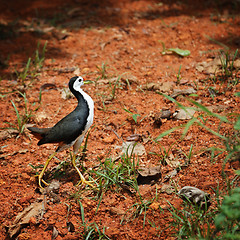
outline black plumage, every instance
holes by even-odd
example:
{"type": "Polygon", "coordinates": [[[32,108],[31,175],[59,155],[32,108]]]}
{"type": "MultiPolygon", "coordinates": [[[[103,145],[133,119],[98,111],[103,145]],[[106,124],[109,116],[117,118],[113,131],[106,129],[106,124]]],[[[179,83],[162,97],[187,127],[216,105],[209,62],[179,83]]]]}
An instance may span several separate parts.
{"type": "MultiPolygon", "coordinates": [[[[69,87],[70,91],[74,94],[78,101],[77,107],[70,113],[62,119],[51,128],[45,128],[29,127],[30,132],[39,140],[38,145],[41,145],[49,143],[58,143],[58,147],[56,151],[57,152],[61,151],[69,147],[73,146],[74,152],[74,157],[73,164],[76,169],[75,155],[83,140],[84,136],[91,125],[93,120],[93,110],[94,106],[91,97],[84,92],[81,88],[83,84],[83,77],[72,77],[69,82],[69,87]]],[[[39,184],[41,187],[41,180],[46,184],[46,182],[42,180],[43,174],[48,164],[55,154],[53,154],[48,160],[44,167],[43,171],[40,175],[39,184]]],[[[81,178],[84,182],[88,182],[82,179],[82,175],[79,174],[81,178]]]]}

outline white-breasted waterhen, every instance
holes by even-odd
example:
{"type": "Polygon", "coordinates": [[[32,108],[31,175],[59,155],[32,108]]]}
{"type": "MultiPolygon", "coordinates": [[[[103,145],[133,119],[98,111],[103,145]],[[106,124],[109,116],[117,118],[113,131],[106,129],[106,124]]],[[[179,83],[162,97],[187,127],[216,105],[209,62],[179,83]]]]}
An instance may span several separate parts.
{"type": "Polygon", "coordinates": [[[77,76],[71,78],[69,82],[69,88],[70,90],[78,100],[78,104],[76,108],[69,114],[59,121],[57,124],[50,128],[46,128],[28,127],[28,128],[35,137],[40,140],[37,145],[40,145],[50,143],[58,143],[58,147],[54,153],[48,158],[39,176],[39,185],[42,189],[41,181],[46,185],[48,185],[43,179],[44,173],[49,163],[56,153],[66,149],[73,146],[73,150],[72,163],[74,167],[77,171],[80,177],[79,185],[80,183],[89,185],[93,187],[90,181],[86,181],[84,177],[79,170],[76,165],[75,161],[77,152],[83,140],[86,133],[92,124],[93,123],[94,109],[94,103],[91,97],[80,88],[84,84],[84,80],[81,76],[77,76]]]}

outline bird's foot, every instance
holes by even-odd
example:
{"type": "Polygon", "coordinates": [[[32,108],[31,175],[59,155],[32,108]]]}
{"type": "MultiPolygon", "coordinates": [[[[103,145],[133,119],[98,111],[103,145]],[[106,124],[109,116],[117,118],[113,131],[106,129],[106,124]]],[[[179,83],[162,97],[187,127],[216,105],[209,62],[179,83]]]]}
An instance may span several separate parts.
{"type": "Polygon", "coordinates": [[[47,187],[49,185],[46,181],[41,178],[40,179],[40,174],[39,177],[39,184],[40,188],[44,189],[44,188],[41,183],[44,183],[47,187]]]}
{"type": "Polygon", "coordinates": [[[80,178],[80,180],[77,184],[76,186],[83,185],[88,185],[93,188],[97,188],[91,183],[95,183],[95,181],[87,181],[82,175],[81,173],[80,178]]]}

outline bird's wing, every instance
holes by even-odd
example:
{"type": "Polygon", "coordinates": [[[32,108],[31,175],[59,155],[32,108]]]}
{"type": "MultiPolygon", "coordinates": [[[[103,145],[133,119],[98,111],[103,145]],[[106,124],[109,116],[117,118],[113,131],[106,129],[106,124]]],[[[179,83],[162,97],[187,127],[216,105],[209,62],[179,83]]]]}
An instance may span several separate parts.
{"type": "Polygon", "coordinates": [[[58,143],[60,142],[69,143],[73,142],[76,138],[80,136],[84,130],[87,122],[87,116],[78,116],[78,114],[74,112],[72,112],[61,120],[54,126],[48,131],[44,139],[41,140],[40,145],[46,143],[58,143]]]}

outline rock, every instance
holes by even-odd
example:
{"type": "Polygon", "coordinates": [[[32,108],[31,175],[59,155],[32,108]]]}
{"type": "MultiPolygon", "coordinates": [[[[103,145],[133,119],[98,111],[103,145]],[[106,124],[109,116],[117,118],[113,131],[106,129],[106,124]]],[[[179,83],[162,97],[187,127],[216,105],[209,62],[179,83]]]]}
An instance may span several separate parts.
{"type": "Polygon", "coordinates": [[[210,194],[206,193],[203,191],[195,187],[187,186],[185,186],[178,192],[179,196],[184,200],[186,200],[192,202],[192,203],[197,205],[204,209],[207,203],[207,207],[209,207],[211,203],[210,202],[210,194]]]}

